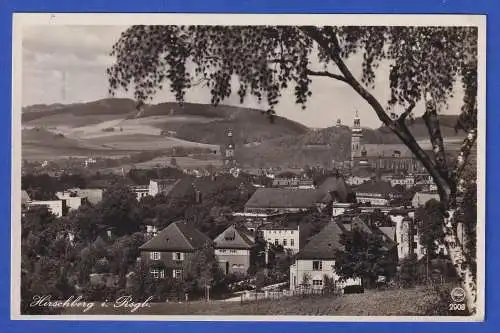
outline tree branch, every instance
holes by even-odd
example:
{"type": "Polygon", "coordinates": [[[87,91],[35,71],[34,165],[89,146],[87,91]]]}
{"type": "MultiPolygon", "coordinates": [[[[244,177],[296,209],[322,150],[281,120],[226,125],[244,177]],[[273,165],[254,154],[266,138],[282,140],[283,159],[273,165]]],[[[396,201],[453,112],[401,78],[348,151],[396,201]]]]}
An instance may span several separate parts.
{"type": "Polygon", "coordinates": [[[433,178],[439,190],[440,200],[446,208],[450,200],[451,188],[448,177],[443,177],[439,171],[436,165],[420,146],[405,124],[392,120],[378,101],[369,91],[362,86],[350,71],[340,56],[340,45],[334,32],[332,30],[327,39],[318,28],[314,26],[303,26],[298,28],[307,36],[316,42],[322,48],[331,55],[329,56],[335,63],[344,77],[346,82],[364,99],[368,102],[382,122],[397,135],[400,139],[423,165],[433,178]]]}
{"type": "Polygon", "coordinates": [[[432,151],[433,151],[437,168],[442,177],[446,179],[450,182],[450,176],[448,166],[446,161],[446,157],[443,138],[441,132],[439,123],[439,119],[437,113],[436,105],[430,97],[426,97],[426,110],[422,117],[428,130],[429,135],[432,146],[432,151]]]}
{"type": "Polygon", "coordinates": [[[341,75],[336,74],[326,71],[315,71],[308,69],[306,71],[307,75],[315,76],[326,77],[332,78],[347,83],[346,78],[341,75]]]}
{"type": "Polygon", "coordinates": [[[463,184],[464,182],[462,178],[463,173],[473,147],[476,141],[477,137],[477,129],[470,129],[466,137],[463,142],[456,160],[455,165],[452,176],[453,180],[457,186],[457,195],[461,195],[465,190],[463,184]]]}
{"type": "Polygon", "coordinates": [[[413,110],[416,104],[415,102],[411,102],[407,109],[401,114],[397,121],[400,123],[404,124],[407,117],[413,110]]]}

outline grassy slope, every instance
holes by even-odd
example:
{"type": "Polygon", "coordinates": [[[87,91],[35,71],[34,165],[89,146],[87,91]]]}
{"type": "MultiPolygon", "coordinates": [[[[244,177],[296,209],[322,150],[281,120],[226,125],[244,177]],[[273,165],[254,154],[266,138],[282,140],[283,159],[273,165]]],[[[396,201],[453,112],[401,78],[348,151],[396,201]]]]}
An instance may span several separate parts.
{"type": "MultiPolygon", "coordinates": [[[[420,287],[412,289],[402,289],[382,291],[368,291],[363,294],[346,295],[338,297],[325,296],[289,297],[276,300],[265,300],[240,304],[240,302],[215,302],[211,303],[193,302],[188,304],[172,303],[154,303],[133,313],[137,315],[261,315],[299,315],[312,316],[316,315],[329,316],[389,316],[434,315],[440,306],[440,298],[432,291],[420,287]]],[[[85,314],[130,314],[128,309],[111,307],[103,308],[97,306],[85,314]]],[[[67,309],[63,314],[79,314],[82,310],[74,309],[67,309]]]]}

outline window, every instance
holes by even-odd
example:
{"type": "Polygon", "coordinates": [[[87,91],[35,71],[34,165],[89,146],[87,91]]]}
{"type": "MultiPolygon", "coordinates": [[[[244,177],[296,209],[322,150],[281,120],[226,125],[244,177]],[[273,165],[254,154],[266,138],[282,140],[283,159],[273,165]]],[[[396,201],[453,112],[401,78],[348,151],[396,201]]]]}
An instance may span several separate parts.
{"type": "Polygon", "coordinates": [[[161,256],[161,253],[159,252],[151,252],[150,255],[150,259],[153,260],[160,260],[161,256]]]}
{"type": "Polygon", "coordinates": [[[294,239],[290,239],[290,246],[292,246],[293,248],[294,244],[294,239]]]}
{"type": "Polygon", "coordinates": [[[291,234],[294,234],[294,230],[291,230],[291,234]]]}
{"type": "Polygon", "coordinates": [[[279,240],[277,239],[276,238],[274,244],[275,242],[275,246],[278,246],[279,244],[279,240]]]}
{"type": "Polygon", "coordinates": [[[287,246],[287,239],[283,239],[283,246],[287,246]]]}
{"type": "Polygon", "coordinates": [[[321,286],[323,285],[323,281],[321,280],[313,280],[312,282],[313,286],[321,286]]]}
{"type": "Polygon", "coordinates": [[[237,250],[235,249],[231,249],[230,252],[234,254],[235,253],[237,253],[237,250]]]}
{"type": "Polygon", "coordinates": [[[152,269],[150,272],[153,278],[156,279],[164,278],[165,277],[165,273],[163,269],[162,270],[158,269],[152,269]]]}
{"type": "Polygon", "coordinates": [[[173,278],[177,279],[182,278],[182,270],[178,269],[174,269],[173,272],[173,278]]]}
{"type": "Polygon", "coordinates": [[[178,252],[174,252],[173,255],[173,260],[177,261],[181,261],[184,260],[184,253],[178,252]]]}
{"type": "Polygon", "coordinates": [[[322,270],[322,262],[320,261],[313,261],[313,270],[322,270]]]}

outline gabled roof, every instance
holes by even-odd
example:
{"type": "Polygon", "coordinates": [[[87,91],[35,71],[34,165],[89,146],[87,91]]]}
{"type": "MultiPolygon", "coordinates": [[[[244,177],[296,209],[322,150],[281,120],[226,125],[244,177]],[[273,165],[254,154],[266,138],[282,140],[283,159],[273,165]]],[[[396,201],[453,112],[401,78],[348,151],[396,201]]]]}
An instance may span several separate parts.
{"type": "Polygon", "coordinates": [[[341,176],[332,176],[327,178],[323,181],[319,187],[319,189],[325,192],[325,193],[329,193],[336,192],[338,196],[338,200],[341,202],[345,202],[347,198],[348,193],[351,191],[346,183],[344,178],[341,176]]]}
{"type": "Polygon", "coordinates": [[[28,193],[24,190],[22,190],[21,195],[21,200],[22,204],[25,204],[31,201],[31,199],[28,193]]]}
{"type": "Polygon", "coordinates": [[[383,194],[396,193],[397,191],[393,189],[390,183],[391,182],[381,181],[370,181],[362,184],[361,184],[355,188],[355,192],[358,193],[378,193],[383,194]]]}
{"type": "Polygon", "coordinates": [[[258,188],[244,206],[248,208],[314,208],[316,203],[324,202],[327,198],[323,191],[315,189],[293,189],[271,188],[258,188]]]}
{"type": "Polygon", "coordinates": [[[343,230],[337,222],[329,222],[319,233],[313,236],[310,240],[298,254],[296,259],[303,260],[314,260],[318,259],[329,260],[334,260],[336,251],[344,248],[340,241],[343,230]]]}
{"type": "Polygon", "coordinates": [[[390,240],[395,241],[396,237],[396,228],[394,227],[379,227],[383,234],[387,236],[390,240]]]}
{"type": "Polygon", "coordinates": [[[174,251],[181,251],[190,252],[204,247],[212,241],[209,238],[198,230],[190,226],[185,221],[179,221],[171,224],[162,230],[154,237],[139,248],[140,250],[147,251],[169,252],[174,251]]]}
{"type": "Polygon", "coordinates": [[[248,233],[241,229],[237,228],[234,226],[230,226],[223,232],[214,239],[215,248],[234,249],[248,249],[252,248],[255,243],[253,239],[248,233]]]}

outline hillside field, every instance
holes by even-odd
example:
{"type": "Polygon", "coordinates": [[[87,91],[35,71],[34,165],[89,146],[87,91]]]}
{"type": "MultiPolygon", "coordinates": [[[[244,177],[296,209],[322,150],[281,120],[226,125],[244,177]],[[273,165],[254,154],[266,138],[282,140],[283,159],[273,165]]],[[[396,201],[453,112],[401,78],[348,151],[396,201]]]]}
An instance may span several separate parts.
{"type": "MultiPolygon", "coordinates": [[[[210,315],[220,316],[255,315],[273,315],[290,316],[294,315],[313,316],[417,316],[436,315],[440,313],[445,313],[447,309],[441,309],[440,299],[437,294],[422,287],[381,291],[372,290],[367,291],[363,294],[354,294],[339,296],[310,296],[304,297],[296,296],[282,298],[278,300],[266,300],[241,303],[237,301],[233,302],[218,301],[207,303],[203,302],[177,303],[151,303],[149,307],[142,308],[131,314],[137,315],[197,315],[201,316],[210,315]]],[[[123,315],[130,314],[130,309],[116,308],[111,305],[105,308],[97,306],[84,314],[91,315],[101,314],[112,315],[123,315]]],[[[66,309],[64,315],[81,314],[81,309],[66,309]]]]}

